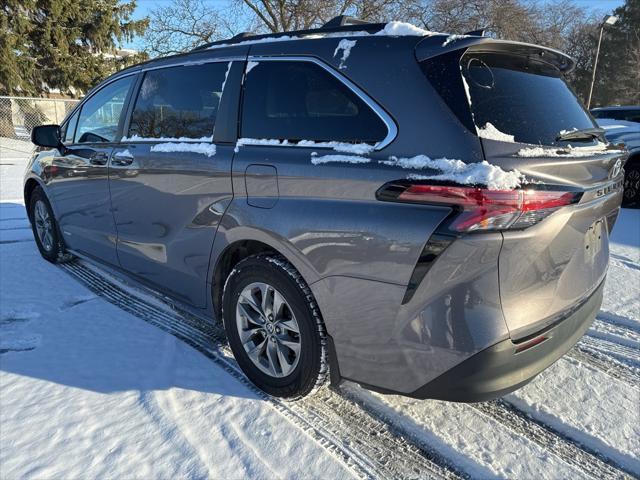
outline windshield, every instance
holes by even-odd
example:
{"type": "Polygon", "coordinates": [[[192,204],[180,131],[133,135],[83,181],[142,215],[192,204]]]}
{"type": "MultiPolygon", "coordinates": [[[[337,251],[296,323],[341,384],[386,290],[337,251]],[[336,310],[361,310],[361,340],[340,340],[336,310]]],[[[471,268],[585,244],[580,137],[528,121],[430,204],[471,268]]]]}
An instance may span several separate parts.
{"type": "MultiPolygon", "coordinates": [[[[489,124],[503,134],[514,137],[514,141],[523,143],[551,145],[568,143],[556,140],[561,133],[574,130],[591,129],[596,126],[582,105],[562,78],[556,68],[546,63],[522,56],[488,53],[464,55],[461,60],[461,68],[468,86],[474,122],[479,129],[486,129],[489,124]]],[[[591,141],[587,135],[586,139],[577,140],[573,139],[571,143],[591,141]]]]}

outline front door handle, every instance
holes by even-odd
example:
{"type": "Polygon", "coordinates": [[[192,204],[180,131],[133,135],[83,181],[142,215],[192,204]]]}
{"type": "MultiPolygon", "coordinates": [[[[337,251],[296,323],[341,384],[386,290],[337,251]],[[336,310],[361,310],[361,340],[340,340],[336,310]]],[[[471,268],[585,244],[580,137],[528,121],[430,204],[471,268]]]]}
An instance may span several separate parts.
{"type": "Polygon", "coordinates": [[[91,165],[102,166],[106,165],[108,158],[107,154],[103,152],[97,152],[90,156],[90,163],[91,165]]]}
{"type": "Polygon", "coordinates": [[[133,156],[120,153],[116,153],[112,158],[111,164],[117,166],[128,166],[132,164],[134,160],[133,156]]]}

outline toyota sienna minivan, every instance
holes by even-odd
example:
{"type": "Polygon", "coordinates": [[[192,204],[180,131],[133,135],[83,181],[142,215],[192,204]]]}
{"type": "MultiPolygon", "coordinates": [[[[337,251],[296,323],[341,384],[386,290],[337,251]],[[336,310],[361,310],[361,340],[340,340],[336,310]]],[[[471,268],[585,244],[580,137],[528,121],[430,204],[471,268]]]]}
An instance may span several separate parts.
{"type": "Polygon", "coordinates": [[[222,321],[237,362],[252,382],[271,395],[298,399],[330,381],[351,380],[376,391],[455,401],[480,401],[498,397],[525,384],[569,350],[587,330],[600,307],[608,261],[609,236],[620,207],[625,151],[610,145],[562,77],[575,66],[571,57],[546,47],[491,38],[479,32],[450,36],[428,32],[404,23],[370,24],[340,16],[319,29],[255,36],[245,34],[180,55],[156,59],[119,71],[94,88],[61,124],[34,128],[31,140],[40,147],[26,170],[24,196],[38,249],[52,263],[76,256],[111,267],[213,322],[222,321]]]}

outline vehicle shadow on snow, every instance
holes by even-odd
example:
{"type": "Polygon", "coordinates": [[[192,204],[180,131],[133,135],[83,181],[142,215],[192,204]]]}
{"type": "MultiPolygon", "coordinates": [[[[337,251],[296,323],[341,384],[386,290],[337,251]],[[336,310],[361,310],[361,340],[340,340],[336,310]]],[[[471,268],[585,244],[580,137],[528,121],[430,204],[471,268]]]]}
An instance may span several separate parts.
{"type": "Polygon", "coordinates": [[[89,301],[72,309],[57,310],[26,322],[21,322],[20,332],[7,330],[12,321],[0,322],[0,335],[6,339],[14,338],[18,334],[29,337],[36,336],[42,339],[31,350],[5,349],[0,356],[0,371],[100,393],[110,393],[126,391],[155,391],[176,388],[220,395],[259,399],[249,389],[210,360],[177,338],[124,312],[119,313],[116,307],[89,301]],[[97,306],[105,310],[106,315],[92,315],[91,310],[97,306]]]}
{"type": "Polygon", "coordinates": [[[0,238],[6,239],[0,245],[0,371],[99,393],[164,390],[175,388],[222,395],[260,399],[251,390],[199,352],[181,340],[108,302],[88,290],[62,269],[45,261],[40,257],[30,230],[11,230],[10,226],[17,222],[26,222],[25,206],[16,203],[2,202],[0,206],[0,238]],[[13,232],[20,232],[19,239],[13,232]]]}

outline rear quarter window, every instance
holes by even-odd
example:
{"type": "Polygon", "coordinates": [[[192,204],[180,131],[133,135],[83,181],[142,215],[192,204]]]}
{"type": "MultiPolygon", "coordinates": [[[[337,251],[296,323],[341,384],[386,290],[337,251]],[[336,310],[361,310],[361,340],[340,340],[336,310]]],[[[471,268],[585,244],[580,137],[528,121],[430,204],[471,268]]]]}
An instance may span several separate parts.
{"type": "Polygon", "coordinates": [[[296,141],[302,140],[351,142],[358,143],[375,143],[384,139],[387,133],[386,126],[377,114],[357,95],[325,69],[311,62],[293,61],[262,61],[257,63],[251,62],[245,77],[242,108],[241,136],[247,138],[260,138],[296,141]]]}

